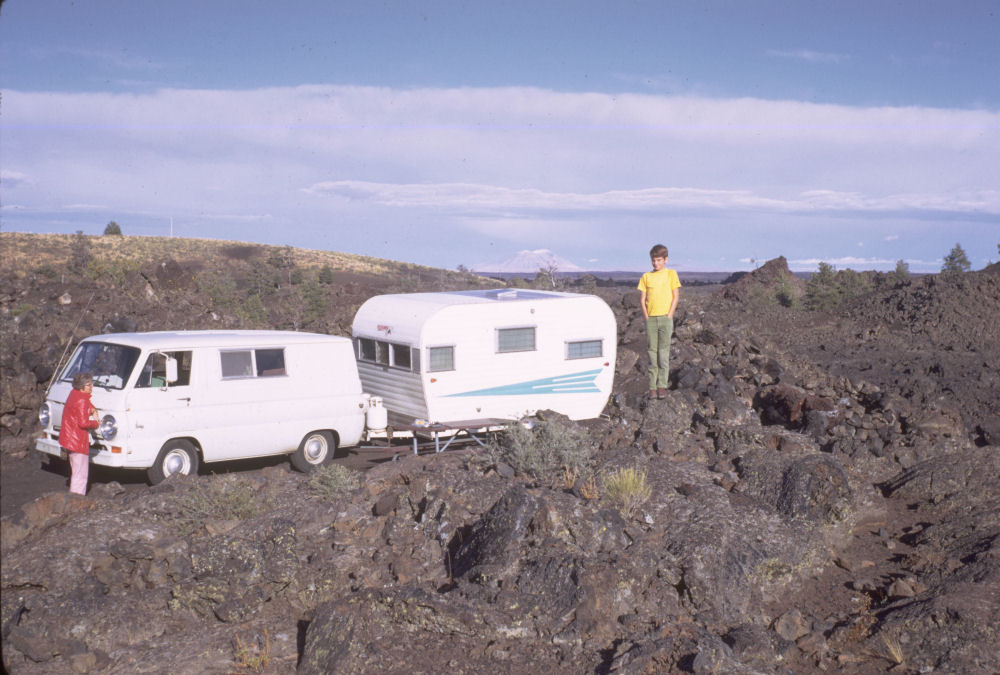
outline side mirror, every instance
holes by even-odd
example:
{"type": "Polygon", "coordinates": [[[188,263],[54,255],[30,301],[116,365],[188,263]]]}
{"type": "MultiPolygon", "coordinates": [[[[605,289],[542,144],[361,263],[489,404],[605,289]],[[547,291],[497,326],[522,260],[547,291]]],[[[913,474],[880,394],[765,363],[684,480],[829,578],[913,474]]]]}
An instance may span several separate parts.
{"type": "Polygon", "coordinates": [[[178,380],[178,364],[176,359],[171,357],[167,356],[165,361],[166,373],[166,380],[168,384],[175,384],[178,380]]]}

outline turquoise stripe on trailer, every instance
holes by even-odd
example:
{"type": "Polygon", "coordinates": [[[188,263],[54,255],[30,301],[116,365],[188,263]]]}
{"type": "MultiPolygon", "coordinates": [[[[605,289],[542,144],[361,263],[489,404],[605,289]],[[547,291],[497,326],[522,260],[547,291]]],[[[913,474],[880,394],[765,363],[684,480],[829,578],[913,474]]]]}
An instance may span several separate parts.
{"type": "Polygon", "coordinates": [[[601,391],[594,383],[601,369],[596,369],[572,374],[558,376],[487,388],[452,394],[446,397],[463,397],[497,395],[569,394],[574,393],[592,393],[601,391]]]}

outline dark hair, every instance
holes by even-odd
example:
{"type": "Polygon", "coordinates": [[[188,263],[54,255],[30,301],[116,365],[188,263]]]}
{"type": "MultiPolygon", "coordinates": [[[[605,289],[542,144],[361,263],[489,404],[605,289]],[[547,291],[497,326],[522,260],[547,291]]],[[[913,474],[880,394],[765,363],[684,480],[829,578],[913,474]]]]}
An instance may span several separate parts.
{"type": "Polygon", "coordinates": [[[651,248],[650,253],[650,258],[659,257],[668,257],[668,251],[667,247],[661,244],[656,244],[651,248]]]}
{"type": "Polygon", "coordinates": [[[93,379],[92,374],[83,372],[85,373],[78,373],[73,377],[72,384],[74,389],[82,391],[88,383],[92,383],[93,379]]]}

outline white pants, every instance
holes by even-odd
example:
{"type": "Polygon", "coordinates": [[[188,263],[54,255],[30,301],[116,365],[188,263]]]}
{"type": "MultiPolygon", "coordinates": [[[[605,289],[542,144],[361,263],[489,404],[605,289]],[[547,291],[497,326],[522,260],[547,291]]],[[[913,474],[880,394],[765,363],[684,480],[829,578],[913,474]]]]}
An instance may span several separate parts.
{"type": "Polygon", "coordinates": [[[76,494],[85,495],[87,486],[89,470],[89,455],[80,453],[68,452],[71,470],[70,487],[70,492],[76,494]]]}

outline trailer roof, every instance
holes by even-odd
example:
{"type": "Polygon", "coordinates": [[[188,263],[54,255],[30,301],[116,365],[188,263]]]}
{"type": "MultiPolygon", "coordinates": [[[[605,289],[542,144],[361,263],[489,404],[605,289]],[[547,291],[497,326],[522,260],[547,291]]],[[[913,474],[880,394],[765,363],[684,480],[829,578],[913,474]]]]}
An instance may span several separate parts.
{"type": "Polygon", "coordinates": [[[112,333],[89,336],[86,340],[128,345],[143,348],[155,348],[162,349],[196,347],[249,347],[261,345],[276,346],[291,344],[344,341],[350,341],[345,337],[306,332],[267,330],[194,330],[190,331],[162,331],[127,333],[112,333]]]}
{"type": "Polygon", "coordinates": [[[528,289],[504,288],[454,291],[399,294],[388,294],[375,297],[392,302],[406,302],[430,304],[442,307],[463,304],[478,304],[535,301],[591,297],[583,294],[528,289]]]}

